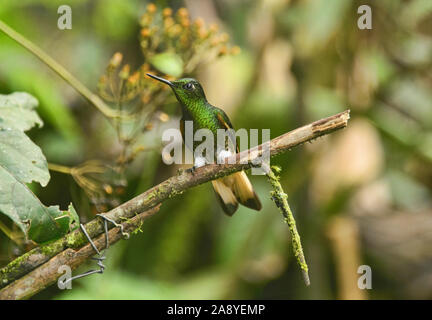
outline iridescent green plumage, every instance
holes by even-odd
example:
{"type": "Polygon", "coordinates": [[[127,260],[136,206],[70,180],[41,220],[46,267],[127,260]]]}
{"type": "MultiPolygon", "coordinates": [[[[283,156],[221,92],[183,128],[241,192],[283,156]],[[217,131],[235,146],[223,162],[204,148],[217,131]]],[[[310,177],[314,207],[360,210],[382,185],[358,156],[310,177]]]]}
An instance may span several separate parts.
{"type": "MultiPolygon", "coordinates": [[[[227,115],[222,109],[212,106],[207,100],[203,88],[197,80],[191,78],[187,78],[171,81],[149,74],[147,75],[170,86],[181,105],[182,109],[182,118],[180,122],[180,127],[184,141],[185,135],[185,121],[193,121],[193,134],[199,129],[209,129],[213,133],[215,144],[217,140],[216,137],[218,129],[232,129],[233,127],[227,115]]],[[[237,210],[238,202],[250,208],[257,210],[261,210],[261,204],[246,174],[242,171],[220,179],[212,181],[213,186],[224,211],[230,216],[237,210]]],[[[202,142],[198,141],[193,143],[193,150],[202,142]]]]}

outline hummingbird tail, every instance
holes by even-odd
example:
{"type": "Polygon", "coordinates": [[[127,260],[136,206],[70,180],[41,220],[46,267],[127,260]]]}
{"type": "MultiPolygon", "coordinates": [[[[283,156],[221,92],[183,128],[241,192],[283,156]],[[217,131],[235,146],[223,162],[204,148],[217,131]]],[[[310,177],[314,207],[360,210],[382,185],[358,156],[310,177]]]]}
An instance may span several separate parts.
{"type": "Polygon", "coordinates": [[[232,216],[236,211],[238,207],[238,202],[230,187],[228,186],[224,183],[224,179],[220,179],[216,180],[213,180],[212,183],[214,189],[222,208],[227,215],[232,216]]]}
{"type": "Polygon", "coordinates": [[[220,179],[212,181],[213,186],[219,201],[225,213],[230,216],[234,214],[238,207],[238,203],[255,210],[261,210],[262,206],[260,201],[254,190],[252,185],[244,171],[241,171],[220,179]]]}
{"type": "Polygon", "coordinates": [[[243,205],[251,209],[257,210],[257,211],[261,210],[262,206],[260,201],[254,190],[252,185],[249,179],[244,171],[241,171],[231,175],[234,181],[232,189],[234,194],[239,202],[243,205]]]}

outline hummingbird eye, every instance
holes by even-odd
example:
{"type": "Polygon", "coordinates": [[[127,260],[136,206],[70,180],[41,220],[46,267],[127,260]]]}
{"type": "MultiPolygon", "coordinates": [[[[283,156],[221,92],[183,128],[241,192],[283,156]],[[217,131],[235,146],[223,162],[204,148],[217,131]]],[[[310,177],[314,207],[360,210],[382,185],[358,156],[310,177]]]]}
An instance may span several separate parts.
{"type": "Polygon", "coordinates": [[[188,83],[184,85],[184,88],[188,90],[193,90],[194,88],[194,86],[192,82],[188,82],[188,83]]]}

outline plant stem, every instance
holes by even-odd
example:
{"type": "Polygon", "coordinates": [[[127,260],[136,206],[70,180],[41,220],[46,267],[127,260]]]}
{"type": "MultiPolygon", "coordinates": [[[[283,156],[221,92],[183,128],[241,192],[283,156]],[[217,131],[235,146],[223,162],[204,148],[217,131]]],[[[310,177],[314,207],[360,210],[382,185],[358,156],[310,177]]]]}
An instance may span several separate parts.
{"type": "Polygon", "coordinates": [[[1,221],[0,222],[0,230],[9,238],[14,241],[14,238],[11,230],[1,221]]]}
{"type": "Polygon", "coordinates": [[[37,57],[54,71],[76,90],[80,94],[107,117],[112,118],[120,117],[120,114],[106,105],[100,97],[92,92],[76,78],[61,65],[40,48],[29,40],[0,20],[0,31],[4,32],[8,36],[15,41],[28,50],[37,57]]]}
{"type": "Polygon", "coordinates": [[[48,163],[48,169],[54,171],[67,174],[71,174],[72,172],[72,168],[66,166],[50,163],[48,163]]]}

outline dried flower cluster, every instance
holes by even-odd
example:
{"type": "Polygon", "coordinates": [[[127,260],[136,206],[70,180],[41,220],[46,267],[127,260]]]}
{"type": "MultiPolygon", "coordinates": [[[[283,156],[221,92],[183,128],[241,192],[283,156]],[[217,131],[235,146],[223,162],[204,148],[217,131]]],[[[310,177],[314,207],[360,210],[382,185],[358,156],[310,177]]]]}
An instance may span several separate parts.
{"type": "Polygon", "coordinates": [[[181,8],[174,14],[170,8],[165,8],[161,12],[157,12],[155,4],[149,4],[146,11],[142,16],[140,20],[141,29],[140,38],[140,44],[145,59],[149,59],[156,53],[166,51],[172,51],[179,55],[183,62],[184,66],[184,73],[189,74],[193,73],[200,64],[206,62],[215,57],[230,54],[238,54],[240,50],[237,46],[229,48],[228,45],[229,36],[225,33],[218,33],[218,25],[212,24],[207,28],[203,20],[200,17],[192,21],[186,8],[181,8]]]}
{"type": "MultiPolygon", "coordinates": [[[[131,72],[129,64],[122,65],[123,55],[119,53],[115,53],[107,66],[105,74],[101,76],[98,87],[100,96],[117,107],[141,95],[141,108],[155,100],[154,96],[158,91],[168,89],[157,82],[151,81],[144,75],[148,72],[165,74],[165,78],[172,79],[174,75],[166,71],[163,64],[176,64],[180,72],[176,72],[176,76],[193,75],[199,66],[216,58],[226,55],[240,53],[240,48],[236,46],[232,47],[228,46],[229,35],[225,33],[218,33],[218,26],[214,23],[207,28],[200,17],[192,21],[186,8],[181,8],[174,14],[171,8],[165,8],[159,12],[154,4],[149,4],[146,11],[140,19],[141,30],[140,35],[140,45],[142,50],[144,61],[138,70],[131,72]],[[155,57],[160,57],[157,63],[155,57]]],[[[139,111],[140,107],[133,110],[139,111]]]]}

